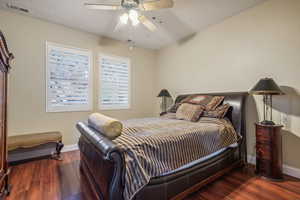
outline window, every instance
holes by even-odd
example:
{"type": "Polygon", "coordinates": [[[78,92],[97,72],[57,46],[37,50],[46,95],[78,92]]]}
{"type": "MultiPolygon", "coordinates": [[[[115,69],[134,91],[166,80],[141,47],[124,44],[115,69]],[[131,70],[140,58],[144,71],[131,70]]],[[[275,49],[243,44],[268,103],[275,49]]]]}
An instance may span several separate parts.
{"type": "Polygon", "coordinates": [[[130,61],[128,58],[124,58],[112,56],[100,55],[99,63],[100,69],[100,100],[99,105],[100,109],[104,110],[115,109],[130,109],[130,61]]]}
{"type": "Polygon", "coordinates": [[[90,51],[70,47],[66,47],[56,44],[47,42],[46,44],[47,48],[46,53],[46,65],[47,71],[46,88],[46,111],[49,112],[81,111],[86,111],[91,110],[92,106],[92,84],[91,69],[92,55],[90,51]]]}

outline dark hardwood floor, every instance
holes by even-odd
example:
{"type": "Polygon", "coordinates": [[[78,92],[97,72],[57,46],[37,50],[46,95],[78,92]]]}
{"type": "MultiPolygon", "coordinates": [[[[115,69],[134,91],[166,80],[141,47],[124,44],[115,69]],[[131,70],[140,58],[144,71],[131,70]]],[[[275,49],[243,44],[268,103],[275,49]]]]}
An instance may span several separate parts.
{"type": "MultiPolygon", "coordinates": [[[[90,195],[89,197],[90,192],[87,187],[83,187],[85,180],[82,180],[79,170],[79,151],[74,151],[63,154],[63,161],[47,160],[34,161],[32,162],[16,166],[12,168],[11,178],[12,190],[8,200],[93,200],[90,195]]],[[[227,175],[212,183],[206,186],[197,192],[189,196],[186,200],[272,200],[300,200],[300,180],[286,176],[284,182],[270,182],[254,175],[253,168],[249,167],[247,168],[234,170],[227,175]]]]}

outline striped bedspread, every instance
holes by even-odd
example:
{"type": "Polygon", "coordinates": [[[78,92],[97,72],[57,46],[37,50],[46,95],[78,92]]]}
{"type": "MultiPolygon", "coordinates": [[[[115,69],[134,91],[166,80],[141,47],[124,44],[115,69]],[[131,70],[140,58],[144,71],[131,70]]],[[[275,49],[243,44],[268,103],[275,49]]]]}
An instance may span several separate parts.
{"type": "Polygon", "coordinates": [[[170,171],[222,149],[237,142],[239,138],[230,122],[224,119],[203,118],[197,122],[192,122],[181,120],[172,119],[172,117],[165,117],[161,118],[152,118],[134,119],[123,121],[124,127],[122,135],[116,139],[114,141],[124,153],[126,165],[124,199],[129,200],[141,189],[149,182],[150,178],[158,176],[170,171]]]}

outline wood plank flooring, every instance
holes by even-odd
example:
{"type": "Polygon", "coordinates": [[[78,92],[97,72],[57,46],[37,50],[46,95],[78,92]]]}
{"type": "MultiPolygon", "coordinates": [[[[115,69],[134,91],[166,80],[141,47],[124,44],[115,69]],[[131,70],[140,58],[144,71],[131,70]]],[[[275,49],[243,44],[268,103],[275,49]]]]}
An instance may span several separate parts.
{"type": "MultiPolygon", "coordinates": [[[[12,168],[11,178],[12,190],[10,195],[6,200],[93,200],[90,195],[90,191],[85,187],[83,187],[85,180],[80,176],[79,167],[79,151],[74,151],[63,154],[63,161],[47,160],[34,161],[32,162],[16,166],[12,168]]],[[[300,180],[286,176],[284,182],[270,182],[254,175],[252,167],[234,170],[228,174],[214,182],[206,186],[197,192],[186,198],[186,200],[300,200],[300,180]]]]}

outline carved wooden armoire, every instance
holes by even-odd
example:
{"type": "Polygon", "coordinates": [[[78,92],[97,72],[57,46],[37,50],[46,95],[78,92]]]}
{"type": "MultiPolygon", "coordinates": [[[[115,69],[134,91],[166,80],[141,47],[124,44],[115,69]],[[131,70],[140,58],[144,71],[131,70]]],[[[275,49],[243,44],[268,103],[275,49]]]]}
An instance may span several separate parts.
{"type": "Polygon", "coordinates": [[[9,53],[6,42],[4,36],[0,29],[0,200],[4,199],[5,197],[9,192],[8,174],[7,155],[7,76],[9,69],[9,63],[13,58],[13,54],[9,53]]]}

